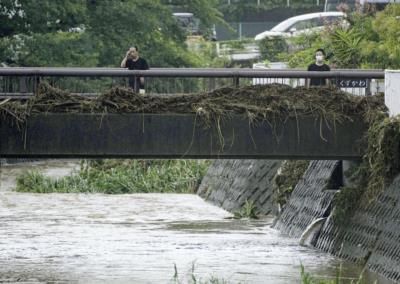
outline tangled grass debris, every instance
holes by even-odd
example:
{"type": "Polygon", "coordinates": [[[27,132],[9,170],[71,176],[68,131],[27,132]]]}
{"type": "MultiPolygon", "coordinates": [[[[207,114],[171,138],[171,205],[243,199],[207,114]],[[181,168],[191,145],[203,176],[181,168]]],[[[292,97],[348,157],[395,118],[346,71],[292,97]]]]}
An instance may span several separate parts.
{"type": "Polygon", "coordinates": [[[352,115],[363,115],[368,109],[381,108],[383,99],[375,97],[356,97],[334,88],[316,88],[306,89],[301,87],[295,88],[285,85],[274,84],[268,85],[260,85],[237,88],[226,87],[206,93],[194,94],[166,95],[140,95],[124,88],[114,88],[96,97],[86,97],[82,95],[73,95],[42,82],[35,95],[25,101],[17,100],[11,100],[0,104],[0,114],[2,119],[9,119],[19,123],[24,122],[29,115],[37,113],[196,113],[206,118],[225,117],[231,114],[241,114],[254,121],[261,120],[266,120],[273,124],[275,120],[285,120],[290,117],[312,116],[322,119],[326,122],[339,122],[350,119],[352,115]]]}
{"type": "Polygon", "coordinates": [[[353,181],[354,186],[343,187],[335,198],[336,210],[335,208],[334,217],[338,224],[346,225],[354,211],[361,207],[365,208],[378,198],[378,197],[400,172],[400,116],[392,117],[388,117],[386,113],[376,111],[368,114],[369,128],[365,136],[367,147],[361,163],[357,168],[352,170],[348,177],[353,181]]]}

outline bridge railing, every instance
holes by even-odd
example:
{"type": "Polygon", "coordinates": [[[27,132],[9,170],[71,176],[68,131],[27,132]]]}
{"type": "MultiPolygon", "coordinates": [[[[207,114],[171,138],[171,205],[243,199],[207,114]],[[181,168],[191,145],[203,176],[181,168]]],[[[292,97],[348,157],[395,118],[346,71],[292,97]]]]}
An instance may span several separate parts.
{"type": "Polygon", "coordinates": [[[145,77],[145,93],[164,94],[191,93],[206,92],[222,87],[232,86],[236,87],[259,84],[285,84],[295,87],[305,85],[305,80],[312,78],[328,78],[332,84],[354,95],[368,95],[384,91],[384,70],[335,70],[328,72],[309,72],[302,70],[263,69],[227,68],[212,68],[208,69],[190,68],[156,68],[144,71],[140,70],[129,70],[118,68],[0,68],[0,97],[22,97],[33,95],[39,83],[45,81],[55,87],[74,93],[93,95],[101,93],[115,87],[129,87],[129,78],[138,77],[145,77]]]}

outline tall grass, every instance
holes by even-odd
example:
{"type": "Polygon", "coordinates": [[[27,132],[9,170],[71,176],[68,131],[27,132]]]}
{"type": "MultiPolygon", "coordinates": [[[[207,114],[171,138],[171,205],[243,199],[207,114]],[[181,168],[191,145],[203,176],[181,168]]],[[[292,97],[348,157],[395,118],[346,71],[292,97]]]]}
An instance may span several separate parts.
{"type": "Polygon", "coordinates": [[[234,218],[237,219],[241,219],[245,218],[252,219],[258,219],[260,214],[257,209],[253,201],[250,201],[246,200],[244,205],[237,211],[234,212],[234,218]]]}
{"type": "Polygon", "coordinates": [[[198,277],[195,273],[195,263],[192,263],[191,271],[187,274],[182,276],[185,276],[182,278],[178,271],[176,264],[174,264],[174,275],[171,281],[175,284],[229,284],[229,282],[228,281],[221,278],[221,279],[211,275],[208,279],[202,279],[198,277]]]}
{"type": "Polygon", "coordinates": [[[17,185],[16,190],[20,192],[50,193],[55,192],[64,193],[75,192],[115,194],[132,193],[168,192],[173,193],[190,193],[194,192],[205,173],[208,166],[209,162],[205,160],[159,160],[155,161],[137,160],[98,160],[94,161],[83,161],[79,170],[66,177],[55,179],[48,177],[37,171],[29,171],[21,175],[17,179],[17,185]]]}
{"type": "MultiPolygon", "coordinates": [[[[301,283],[304,284],[343,284],[347,283],[352,284],[362,284],[367,283],[363,278],[363,272],[361,273],[357,279],[352,279],[344,278],[342,275],[342,265],[340,265],[337,269],[336,273],[336,277],[333,279],[318,279],[317,277],[313,276],[308,272],[306,272],[304,267],[305,266],[301,265],[301,283]]],[[[377,282],[374,283],[377,284],[377,282]]]]}

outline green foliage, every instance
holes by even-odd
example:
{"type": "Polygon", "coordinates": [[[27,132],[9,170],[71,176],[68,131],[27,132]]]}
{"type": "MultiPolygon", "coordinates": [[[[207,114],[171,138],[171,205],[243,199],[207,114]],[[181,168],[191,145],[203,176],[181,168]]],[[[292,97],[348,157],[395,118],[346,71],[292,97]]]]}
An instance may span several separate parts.
{"type": "MultiPolygon", "coordinates": [[[[159,0],[152,1],[144,0],[109,1],[89,0],[72,0],[68,1],[54,0],[40,0],[40,10],[36,1],[24,0],[4,0],[0,5],[0,19],[2,23],[0,38],[0,62],[4,62],[18,66],[118,66],[129,47],[136,44],[139,48],[141,55],[148,60],[151,66],[163,67],[202,66],[204,61],[200,60],[199,56],[188,51],[185,41],[186,37],[173,16],[170,7],[159,0]]],[[[216,1],[196,0],[198,1],[183,1],[182,5],[191,11],[202,20],[203,25],[209,29],[214,22],[222,21],[222,16],[216,9],[216,1]]]]}
{"type": "Polygon", "coordinates": [[[70,0],[66,1],[60,0],[40,0],[40,2],[28,0],[2,0],[0,4],[0,23],[1,21],[0,37],[13,36],[13,35],[24,34],[29,35],[32,33],[51,33],[59,31],[67,31],[72,27],[76,27],[84,22],[86,13],[86,0],[70,0]]]}
{"type": "Polygon", "coordinates": [[[271,61],[275,61],[279,59],[278,55],[284,52],[288,52],[288,46],[285,39],[283,38],[277,37],[279,38],[266,38],[258,42],[258,44],[260,52],[262,58],[271,61]]]}
{"type": "Polygon", "coordinates": [[[387,6],[385,10],[376,14],[376,16],[371,22],[374,38],[371,38],[363,43],[363,47],[362,52],[365,59],[363,63],[366,67],[377,68],[391,68],[396,69],[400,68],[400,19],[399,21],[400,13],[400,5],[393,4],[387,6]]]}
{"type": "MultiPolygon", "coordinates": [[[[392,69],[400,68],[400,26],[399,22],[400,12],[400,5],[387,5],[384,11],[373,14],[366,14],[354,13],[349,16],[349,21],[351,25],[348,29],[338,26],[328,27],[316,38],[309,38],[309,45],[299,49],[285,57],[291,67],[304,67],[314,61],[312,56],[317,48],[324,48],[327,53],[332,52],[334,56],[330,61],[334,67],[343,68],[394,68],[392,69]]],[[[304,35],[299,38],[304,41],[304,35]]]]}
{"type": "Polygon", "coordinates": [[[288,62],[288,66],[292,68],[299,68],[297,67],[305,68],[311,63],[315,62],[315,50],[319,48],[324,48],[327,52],[329,49],[326,45],[326,40],[322,34],[318,33],[306,33],[286,40],[290,50],[290,53],[282,53],[278,55],[280,60],[288,62]]]}
{"type": "Polygon", "coordinates": [[[337,29],[332,32],[331,37],[332,48],[335,52],[335,58],[337,63],[337,67],[357,68],[361,62],[361,55],[360,57],[362,47],[361,43],[363,38],[362,34],[358,31],[354,29],[345,30],[337,29]]]}
{"type": "Polygon", "coordinates": [[[369,165],[368,178],[367,195],[368,201],[375,197],[382,192],[385,186],[391,182],[395,175],[400,172],[400,116],[383,118],[380,114],[372,123],[368,131],[368,147],[365,158],[365,163],[369,165]]]}
{"type": "Polygon", "coordinates": [[[366,136],[367,149],[360,166],[354,171],[350,177],[354,182],[355,186],[342,188],[335,198],[335,203],[336,207],[334,213],[335,220],[339,224],[346,224],[354,211],[358,208],[368,206],[371,202],[375,201],[378,197],[390,183],[396,175],[400,173],[400,116],[387,118],[383,113],[378,112],[368,118],[370,121],[368,132],[366,136]]]}
{"type": "Polygon", "coordinates": [[[96,49],[88,35],[83,33],[55,32],[54,33],[36,34],[25,38],[24,43],[21,47],[18,53],[18,62],[23,66],[42,66],[67,67],[88,67],[97,65],[99,55],[96,49]]]}
{"type": "Polygon", "coordinates": [[[304,267],[305,266],[301,265],[301,283],[304,284],[342,284],[346,283],[355,284],[361,284],[365,283],[364,279],[363,278],[363,272],[361,273],[357,279],[353,279],[349,281],[348,277],[343,277],[342,275],[343,269],[341,264],[337,269],[335,279],[319,279],[308,272],[306,272],[304,267]]]}
{"type": "Polygon", "coordinates": [[[193,262],[192,265],[190,272],[189,273],[191,274],[186,276],[191,280],[182,281],[180,278],[176,264],[174,264],[174,274],[172,280],[173,283],[178,284],[184,283],[185,284],[228,284],[229,282],[223,279],[218,278],[214,276],[210,276],[209,279],[204,280],[198,277],[195,272],[195,262],[193,262]]]}
{"type": "Polygon", "coordinates": [[[274,178],[274,186],[276,198],[277,201],[280,206],[284,206],[287,202],[292,192],[297,184],[304,174],[307,169],[309,165],[309,161],[305,160],[287,160],[283,162],[283,163],[279,171],[274,178]]]}
{"type": "Polygon", "coordinates": [[[214,24],[219,23],[226,24],[223,19],[223,15],[218,8],[218,0],[179,0],[181,8],[185,11],[192,12],[196,17],[200,19],[201,22],[200,27],[203,33],[207,34],[210,30],[209,28],[214,24]]]}
{"type": "Polygon", "coordinates": [[[199,182],[204,175],[208,165],[208,161],[182,160],[142,161],[135,160],[98,160],[94,161],[83,161],[79,171],[69,176],[54,180],[45,176],[37,171],[30,171],[25,173],[17,178],[17,191],[22,192],[51,193],[49,192],[95,192],[109,194],[125,194],[123,193],[155,192],[193,193],[197,187],[199,182]]]}
{"type": "Polygon", "coordinates": [[[250,201],[246,200],[245,203],[239,211],[234,212],[234,218],[237,219],[247,218],[250,219],[258,219],[259,213],[253,201],[250,201]]]}

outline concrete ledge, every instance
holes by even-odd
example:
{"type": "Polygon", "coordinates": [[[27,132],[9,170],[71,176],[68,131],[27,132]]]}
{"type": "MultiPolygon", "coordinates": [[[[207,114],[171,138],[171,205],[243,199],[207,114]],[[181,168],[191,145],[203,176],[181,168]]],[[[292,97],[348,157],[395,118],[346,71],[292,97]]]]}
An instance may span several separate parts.
{"type": "Polygon", "coordinates": [[[313,117],[294,119],[288,119],[284,122],[279,122],[273,127],[266,122],[249,123],[248,119],[238,115],[221,120],[219,127],[213,121],[210,127],[206,127],[202,118],[193,114],[36,114],[29,117],[25,130],[20,130],[9,121],[0,120],[0,157],[5,158],[169,158],[201,158],[276,159],[359,159],[362,155],[360,140],[367,127],[360,117],[355,117],[353,122],[346,122],[342,124],[328,125],[313,117]]]}

